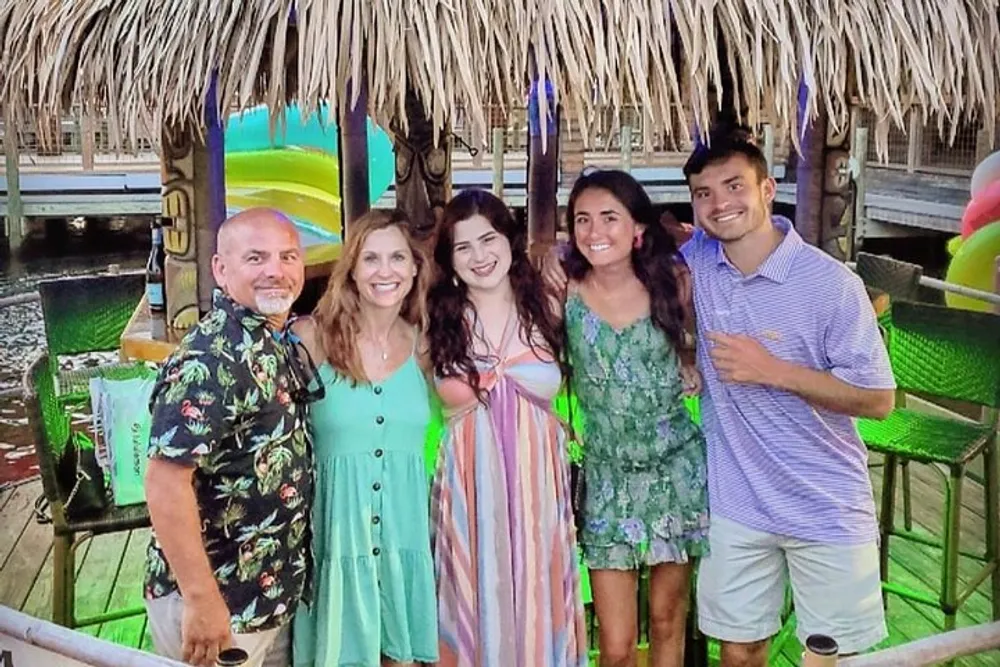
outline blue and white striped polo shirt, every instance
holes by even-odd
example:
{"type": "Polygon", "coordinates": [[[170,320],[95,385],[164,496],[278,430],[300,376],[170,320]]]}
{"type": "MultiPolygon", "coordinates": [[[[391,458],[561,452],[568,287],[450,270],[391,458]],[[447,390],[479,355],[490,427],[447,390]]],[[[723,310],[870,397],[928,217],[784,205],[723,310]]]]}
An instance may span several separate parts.
{"type": "Polygon", "coordinates": [[[778,358],[829,373],[860,388],[894,389],[894,379],[869,298],[860,279],[838,261],[803,241],[786,218],[773,216],[774,223],[786,237],[754,274],[745,277],[726,258],[721,244],[699,228],[682,250],[694,278],[694,297],[699,339],[698,364],[703,376],[702,415],[707,444],[710,512],[761,531],[822,543],[857,544],[877,539],[874,503],[867,467],[867,453],[851,417],[813,406],[791,393],[760,385],[724,383],[719,379],[709,356],[708,332],[718,331],[753,336],[778,358]]]}

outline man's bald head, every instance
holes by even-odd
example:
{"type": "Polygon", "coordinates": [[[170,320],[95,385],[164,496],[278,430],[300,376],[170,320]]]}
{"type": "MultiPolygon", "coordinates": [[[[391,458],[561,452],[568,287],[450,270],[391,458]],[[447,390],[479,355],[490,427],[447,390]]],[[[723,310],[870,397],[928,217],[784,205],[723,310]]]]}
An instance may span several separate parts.
{"type": "Polygon", "coordinates": [[[281,324],[287,316],[292,304],[301,292],[304,281],[303,251],[298,230],[291,220],[276,210],[264,208],[251,208],[243,211],[227,219],[217,231],[217,250],[213,260],[213,274],[218,285],[236,302],[275,320],[275,324],[281,324]]]}
{"type": "Polygon", "coordinates": [[[226,219],[218,229],[216,241],[217,253],[222,254],[231,249],[234,244],[238,245],[243,235],[271,226],[283,229],[294,235],[301,245],[298,229],[290,219],[279,211],[270,208],[256,207],[241,211],[226,219]]]}

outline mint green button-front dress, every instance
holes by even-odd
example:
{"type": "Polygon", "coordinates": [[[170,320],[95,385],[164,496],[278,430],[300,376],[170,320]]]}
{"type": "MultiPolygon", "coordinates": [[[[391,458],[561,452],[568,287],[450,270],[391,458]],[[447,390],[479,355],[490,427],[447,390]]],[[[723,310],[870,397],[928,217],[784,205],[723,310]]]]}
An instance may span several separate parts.
{"type": "Polygon", "coordinates": [[[429,485],[424,458],[425,437],[431,416],[428,385],[414,356],[381,383],[353,386],[325,363],[318,371],[325,388],[325,397],[311,406],[309,422],[313,433],[315,466],[315,497],[312,527],[315,564],[311,604],[299,606],[294,622],[294,664],[298,666],[333,667],[346,666],[379,667],[382,655],[396,661],[436,662],[438,655],[436,595],[429,532],[428,501],[429,485]]]}

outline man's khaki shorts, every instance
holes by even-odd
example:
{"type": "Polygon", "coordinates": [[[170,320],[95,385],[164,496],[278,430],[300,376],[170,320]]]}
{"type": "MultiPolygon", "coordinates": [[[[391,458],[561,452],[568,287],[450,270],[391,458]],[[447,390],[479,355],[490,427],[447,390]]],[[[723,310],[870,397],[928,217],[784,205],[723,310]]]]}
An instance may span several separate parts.
{"type": "MultiPolygon", "coordinates": [[[[183,601],[178,592],[174,592],[162,597],[145,601],[149,628],[157,654],[182,662],[182,637],[183,601]]],[[[289,667],[291,663],[291,623],[286,623],[281,627],[259,632],[233,635],[233,645],[246,651],[249,657],[244,667],[289,667]]]]}
{"type": "Polygon", "coordinates": [[[697,589],[699,628],[704,634],[726,642],[749,643],[770,638],[780,630],[780,616],[784,601],[786,583],[790,580],[797,623],[797,634],[802,644],[810,634],[824,634],[837,641],[841,655],[868,650],[887,636],[880,582],[878,548],[875,542],[858,545],[833,545],[808,542],[757,531],[719,516],[712,516],[709,534],[710,554],[700,562],[697,589]]]}

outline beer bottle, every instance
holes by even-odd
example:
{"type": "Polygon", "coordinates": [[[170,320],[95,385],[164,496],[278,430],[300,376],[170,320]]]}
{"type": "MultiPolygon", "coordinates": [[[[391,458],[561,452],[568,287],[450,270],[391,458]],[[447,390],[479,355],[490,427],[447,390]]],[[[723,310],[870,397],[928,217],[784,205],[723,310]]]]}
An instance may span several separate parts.
{"type": "Polygon", "coordinates": [[[148,304],[153,338],[159,340],[166,339],[165,259],[165,255],[162,226],[155,220],[152,224],[152,245],[146,266],[146,296],[148,304]]]}

